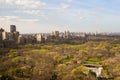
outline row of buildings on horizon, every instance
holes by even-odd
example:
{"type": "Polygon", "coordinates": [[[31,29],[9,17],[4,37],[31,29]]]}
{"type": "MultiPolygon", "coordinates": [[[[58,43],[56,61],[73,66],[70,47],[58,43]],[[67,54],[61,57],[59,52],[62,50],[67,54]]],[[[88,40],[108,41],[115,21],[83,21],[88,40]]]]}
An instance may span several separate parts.
{"type": "Polygon", "coordinates": [[[70,40],[75,40],[85,42],[85,41],[94,39],[95,40],[102,40],[100,39],[104,40],[109,39],[119,38],[120,34],[116,34],[100,33],[96,33],[98,32],[94,33],[90,32],[91,33],[77,32],[64,31],[66,32],[53,31],[52,33],[45,33],[29,34],[20,34],[20,32],[16,31],[16,26],[14,25],[10,25],[10,32],[6,32],[2,27],[0,30],[0,46],[6,47],[9,46],[21,44],[34,43],[43,43],[51,41],[52,43],[52,41],[54,42],[56,40],[60,41],[58,42],[62,41],[67,40],[65,41],[70,40]],[[117,37],[114,37],[115,36],[117,37]]]}

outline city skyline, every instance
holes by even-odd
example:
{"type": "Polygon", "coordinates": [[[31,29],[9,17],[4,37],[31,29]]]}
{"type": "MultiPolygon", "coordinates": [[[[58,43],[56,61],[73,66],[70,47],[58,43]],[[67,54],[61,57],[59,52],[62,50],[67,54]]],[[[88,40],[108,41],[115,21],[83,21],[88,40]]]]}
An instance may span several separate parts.
{"type": "Polygon", "coordinates": [[[9,31],[9,25],[13,24],[16,25],[18,30],[22,33],[37,33],[50,32],[56,30],[63,31],[68,30],[72,32],[97,32],[95,31],[102,32],[119,32],[120,26],[119,19],[120,21],[120,5],[119,7],[120,1],[118,0],[96,0],[92,1],[88,0],[50,0],[52,1],[44,0],[0,0],[0,27],[4,28],[5,30],[9,31]]]}

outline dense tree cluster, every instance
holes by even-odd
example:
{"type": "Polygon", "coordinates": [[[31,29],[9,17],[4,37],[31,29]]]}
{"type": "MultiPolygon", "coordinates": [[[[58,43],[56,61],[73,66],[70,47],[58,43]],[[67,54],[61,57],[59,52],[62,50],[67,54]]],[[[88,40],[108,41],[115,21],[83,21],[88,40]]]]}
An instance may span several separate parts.
{"type": "Polygon", "coordinates": [[[81,44],[33,44],[28,44],[19,46],[17,49],[0,49],[0,80],[98,80],[98,79],[95,74],[90,71],[87,67],[83,66],[85,64],[98,64],[103,66],[102,76],[107,79],[118,80],[120,80],[120,63],[119,65],[120,59],[120,43],[108,42],[107,41],[105,42],[101,41],[103,42],[88,42],[81,44]]]}

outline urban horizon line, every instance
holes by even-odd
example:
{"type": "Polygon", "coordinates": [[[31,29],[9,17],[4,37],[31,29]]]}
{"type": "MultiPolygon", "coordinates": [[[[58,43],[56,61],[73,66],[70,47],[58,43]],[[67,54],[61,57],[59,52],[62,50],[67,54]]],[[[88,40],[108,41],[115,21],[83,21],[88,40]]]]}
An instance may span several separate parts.
{"type": "MultiPolygon", "coordinates": [[[[20,34],[49,34],[54,31],[59,31],[61,33],[65,33],[63,32],[68,31],[72,33],[120,33],[120,32],[116,31],[111,32],[105,31],[96,31],[98,30],[94,31],[71,31],[67,29],[62,31],[57,29],[55,29],[53,30],[48,32],[44,31],[46,32],[21,32],[19,29],[18,31],[22,33],[20,34]]],[[[8,32],[10,32],[9,28],[7,28],[8,30],[5,29],[6,28],[1,27],[0,28],[1,29],[3,29],[8,32]]]]}

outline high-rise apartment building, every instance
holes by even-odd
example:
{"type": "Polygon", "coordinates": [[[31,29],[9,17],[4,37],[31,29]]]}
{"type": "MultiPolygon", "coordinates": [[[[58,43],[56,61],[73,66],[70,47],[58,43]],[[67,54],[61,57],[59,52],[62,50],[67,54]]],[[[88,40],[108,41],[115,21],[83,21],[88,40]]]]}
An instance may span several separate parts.
{"type": "Polygon", "coordinates": [[[16,32],[16,26],[14,25],[10,25],[10,32],[16,32]]]}
{"type": "Polygon", "coordinates": [[[4,29],[1,28],[0,31],[0,43],[2,40],[2,32],[4,32],[4,29]]]}
{"type": "Polygon", "coordinates": [[[64,34],[65,38],[69,38],[71,35],[72,34],[68,31],[64,31],[66,32],[64,34]]]}
{"type": "Polygon", "coordinates": [[[17,40],[18,44],[24,44],[25,43],[24,39],[25,38],[21,35],[18,36],[18,42],[17,40]]]}
{"type": "Polygon", "coordinates": [[[8,37],[8,40],[14,40],[14,34],[10,32],[7,33],[8,37]]]}
{"type": "Polygon", "coordinates": [[[2,32],[0,32],[0,43],[2,40],[2,32]]]}
{"type": "Polygon", "coordinates": [[[59,37],[59,31],[55,31],[51,33],[53,34],[52,35],[56,36],[54,37],[59,37]]]}
{"type": "Polygon", "coordinates": [[[36,36],[36,40],[39,42],[43,41],[42,40],[42,35],[41,34],[37,34],[36,36]]]}
{"type": "Polygon", "coordinates": [[[2,31],[2,40],[8,40],[8,33],[4,31],[3,33],[2,31]]]}
{"type": "Polygon", "coordinates": [[[19,32],[15,31],[17,32],[14,32],[14,40],[17,41],[19,36],[19,32]]]}

